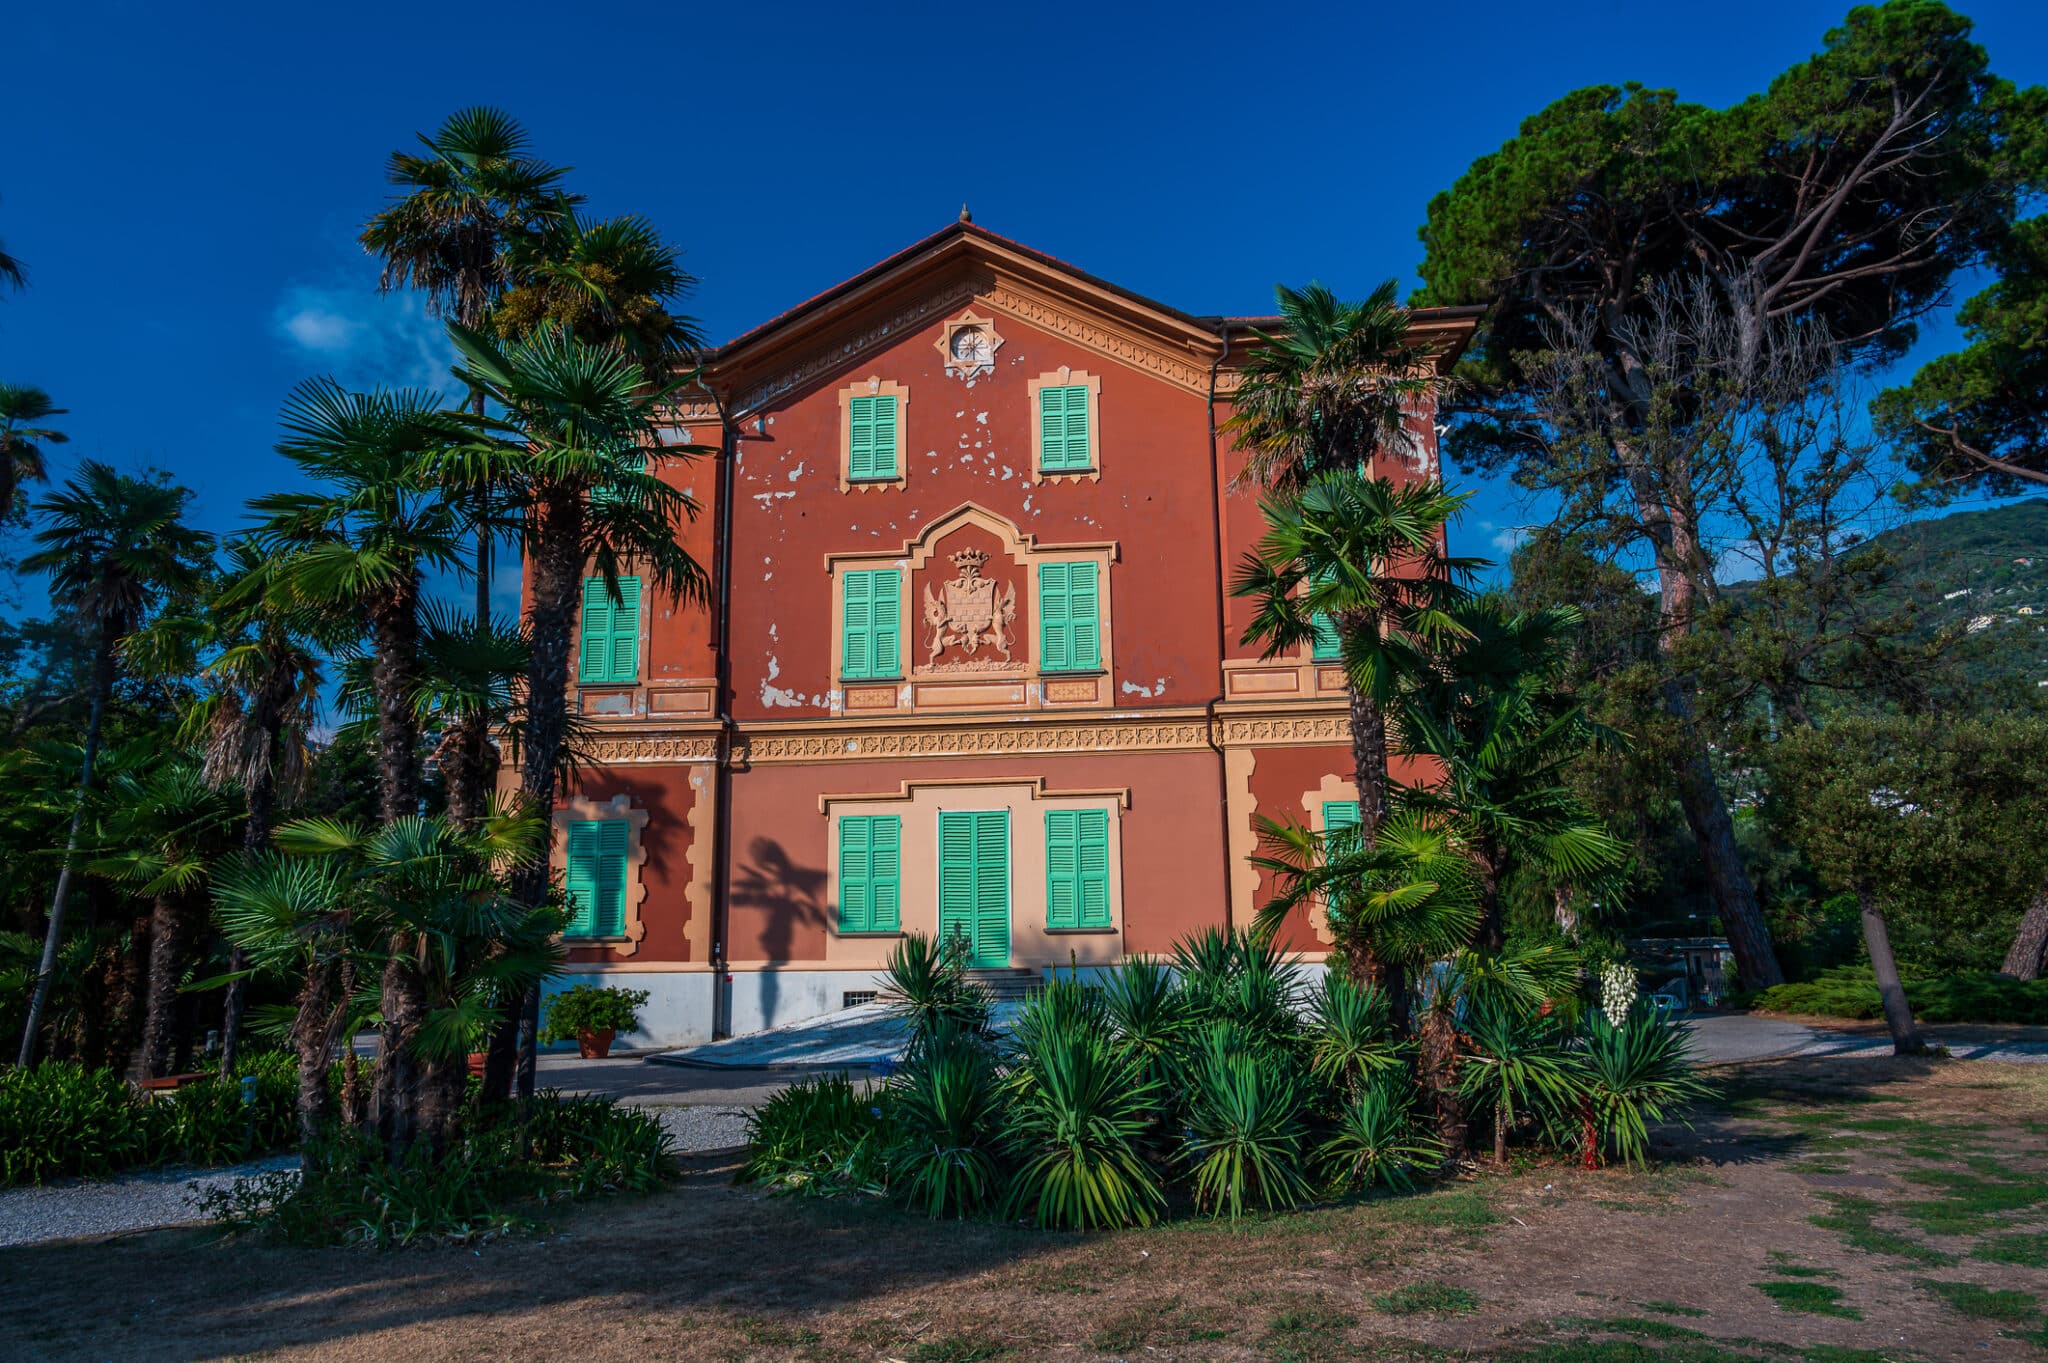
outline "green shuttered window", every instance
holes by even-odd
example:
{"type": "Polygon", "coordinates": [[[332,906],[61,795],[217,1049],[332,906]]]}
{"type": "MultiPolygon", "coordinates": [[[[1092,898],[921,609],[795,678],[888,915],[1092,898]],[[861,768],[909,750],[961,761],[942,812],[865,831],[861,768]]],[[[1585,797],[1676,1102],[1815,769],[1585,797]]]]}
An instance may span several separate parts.
{"type": "Polygon", "coordinates": [[[849,401],[849,452],[848,475],[850,480],[869,480],[892,479],[898,475],[897,460],[898,398],[894,395],[854,396],[849,401]]]}
{"type": "Polygon", "coordinates": [[[1009,814],[1005,811],[940,811],[939,816],[939,928],[942,943],[962,936],[970,945],[970,964],[982,968],[1008,966],[1010,951],[1010,887],[1009,814]]]}
{"type": "Polygon", "coordinates": [[[583,683],[625,683],[637,680],[640,579],[634,576],[617,578],[618,600],[614,600],[601,577],[585,578],[582,608],[582,622],[578,660],[578,680],[583,683]]]}
{"type": "Polygon", "coordinates": [[[839,929],[843,932],[891,932],[900,929],[900,872],[901,816],[880,816],[842,816],[839,822],[839,929]]]}
{"type": "Polygon", "coordinates": [[[626,886],[630,825],[626,820],[573,821],[568,828],[566,887],[570,900],[570,914],[564,935],[571,937],[616,937],[624,934],[626,886]]]}
{"type": "MultiPolygon", "coordinates": [[[[1331,616],[1324,612],[1315,612],[1312,617],[1315,632],[1312,653],[1313,661],[1341,661],[1343,656],[1341,639],[1331,616]]],[[[1327,581],[1328,574],[1318,576],[1317,582],[1327,581]]]]}
{"type": "MultiPolygon", "coordinates": [[[[650,465],[647,451],[639,448],[630,448],[617,455],[617,461],[624,470],[636,474],[648,473],[650,465]]],[[[604,482],[593,487],[589,495],[590,504],[599,507],[609,507],[623,500],[618,485],[604,482]]]]}
{"type": "Polygon", "coordinates": [[[1093,671],[1101,668],[1098,565],[1092,562],[1064,562],[1039,565],[1040,666],[1042,671],[1093,671]]]}
{"type": "Polygon", "coordinates": [[[843,576],[842,676],[847,679],[889,679],[901,676],[900,624],[901,572],[897,569],[847,571],[843,576]]]}
{"type": "Polygon", "coordinates": [[[1322,805],[1325,833],[1331,833],[1357,827],[1361,821],[1360,804],[1356,801],[1327,801],[1322,805]]]}
{"type": "Polygon", "coordinates": [[[1039,468],[1047,472],[1087,471],[1093,468],[1089,440],[1089,388],[1085,385],[1041,387],[1039,395],[1040,437],[1039,468]]]}
{"type": "Polygon", "coordinates": [[[1048,810],[1045,815],[1047,871],[1047,926],[1053,929],[1103,928],[1110,927],[1109,864],[1109,818],[1106,810],[1048,810]]]}

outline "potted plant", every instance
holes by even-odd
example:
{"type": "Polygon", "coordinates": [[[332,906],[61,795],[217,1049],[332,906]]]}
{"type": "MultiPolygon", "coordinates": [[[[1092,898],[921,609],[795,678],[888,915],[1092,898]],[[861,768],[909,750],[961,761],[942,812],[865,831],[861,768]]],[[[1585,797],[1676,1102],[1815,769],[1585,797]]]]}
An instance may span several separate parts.
{"type": "Polygon", "coordinates": [[[648,991],[579,984],[551,998],[540,1038],[546,1045],[575,1039],[582,1058],[606,1059],[617,1031],[634,1029],[638,1024],[637,1010],[649,1000],[648,991]]]}

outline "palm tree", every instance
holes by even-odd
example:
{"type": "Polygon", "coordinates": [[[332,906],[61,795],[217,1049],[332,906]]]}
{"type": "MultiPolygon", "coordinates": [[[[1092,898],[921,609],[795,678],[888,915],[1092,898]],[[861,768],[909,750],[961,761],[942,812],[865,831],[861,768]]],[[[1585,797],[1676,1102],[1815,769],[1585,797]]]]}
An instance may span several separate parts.
{"type": "Polygon", "coordinates": [[[1583,704],[1563,686],[1565,648],[1582,621],[1576,608],[1564,607],[1529,613],[1515,612],[1497,598],[1482,598],[1455,612],[1460,628],[1449,636],[1446,649],[1401,697],[1398,729],[1402,755],[1430,759],[1435,779],[1404,791],[1405,804],[1455,822],[1475,864],[1483,912],[1479,943],[1495,953],[1505,946],[1500,890],[1511,875],[1523,870],[1552,886],[1609,877],[1621,869],[1627,853],[1567,783],[1567,770],[1574,761],[1610,736],[1587,717],[1583,704]]]}
{"type": "MultiPolygon", "coordinates": [[[[529,653],[523,629],[482,626],[431,601],[424,607],[414,708],[419,724],[432,743],[433,760],[443,776],[449,820],[459,827],[474,827],[484,817],[495,783],[499,758],[492,737],[503,730],[516,742],[517,689],[527,670],[529,653]]],[[[348,660],[338,701],[345,712],[374,715],[370,659],[359,656],[348,660]]]]}
{"type": "MultiPolygon", "coordinates": [[[[67,415],[65,409],[56,408],[46,391],[29,385],[0,384],[0,520],[12,514],[17,490],[23,481],[42,481],[47,477],[43,445],[65,443],[69,438],[62,431],[36,424],[55,416],[67,415]]],[[[6,275],[4,254],[0,254],[0,278],[6,275]]]]}
{"type": "Polygon", "coordinates": [[[121,773],[110,781],[111,815],[106,836],[107,850],[93,862],[93,869],[127,886],[133,894],[151,901],[148,962],[141,1068],[144,1077],[159,1078],[171,1072],[175,1006],[182,979],[190,963],[196,928],[205,914],[194,903],[240,814],[238,798],[210,782],[196,763],[177,757],[146,771],[121,773]]]}
{"type": "Polygon", "coordinates": [[[1440,648],[1460,630],[1454,610],[1468,595],[1462,581],[1478,570],[1481,560],[1449,556],[1443,549],[1443,527],[1468,498],[1433,483],[1404,484],[1341,470],[1320,474],[1299,490],[1270,495],[1260,503],[1267,530],[1257,550],[1246,555],[1232,583],[1233,595],[1253,598],[1258,606],[1242,642],[1262,645],[1267,658],[1312,643],[1325,628],[1336,631],[1349,690],[1351,740],[1362,830],[1369,842],[1388,813],[1387,711],[1403,678],[1423,669],[1430,650],[1440,648]]]}
{"type": "MultiPolygon", "coordinates": [[[[565,173],[528,154],[529,137],[518,122],[500,110],[479,106],[458,110],[432,135],[419,135],[424,154],[394,151],[387,160],[387,179],[403,192],[391,206],[369,219],[359,238],[367,251],[382,258],[380,292],[406,287],[424,292],[429,310],[475,330],[482,327],[511,281],[506,255],[557,217],[570,213],[579,200],[558,187],[565,173]]],[[[492,544],[495,531],[488,480],[468,489],[476,537],[477,620],[488,624],[492,544]]],[[[485,413],[481,394],[475,395],[475,414],[485,413]]]]}
{"type": "Polygon", "coordinates": [[[1416,441],[1407,423],[1426,413],[1449,388],[1430,348],[1410,339],[1410,314],[1396,303],[1396,282],[1388,279],[1360,303],[1345,303],[1319,282],[1299,291],[1283,286],[1276,288],[1281,324],[1272,334],[1255,330],[1256,344],[1243,368],[1231,415],[1224,424],[1246,456],[1242,482],[1273,489],[1301,488],[1323,473],[1368,471],[1379,453],[1407,453],[1416,441]]]}
{"type": "MultiPolygon", "coordinates": [[[[271,564],[249,540],[229,544],[225,561],[195,610],[162,618],[130,638],[123,652],[133,667],[148,674],[182,676],[197,672],[208,682],[208,692],[189,708],[180,727],[180,739],[199,747],[205,779],[217,788],[239,787],[245,801],[243,848],[254,853],[268,845],[279,801],[300,792],[309,768],[308,742],[321,709],[322,665],[315,618],[280,607],[266,586],[271,564]]],[[[239,947],[231,949],[223,1006],[220,1073],[232,1076],[238,1060],[249,965],[239,947]]]]}
{"type": "Polygon", "coordinates": [[[4,283],[18,290],[26,287],[27,279],[26,266],[19,258],[11,255],[4,249],[4,244],[0,244],[0,283],[4,283]]]}
{"type": "MultiPolygon", "coordinates": [[[[507,498],[517,509],[527,558],[530,649],[521,773],[522,797],[530,810],[552,812],[568,724],[569,654],[585,573],[594,567],[617,599],[619,574],[628,564],[655,588],[692,604],[707,599],[706,573],[681,545],[676,530],[697,508],[689,495],[661,478],[652,462],[635,468],[618,451],[650,448],[664,409],[695,374],[652,375],[617,347],[584,341],[555,326],[502,345],[475,331],[451,324],[450,332],[467,363],[460,376],[507,412],[509,433],[489,447],[450,456],[494,460],[506,473],[507,498]]],[[[547,862],[538,858],[515,875],[514,888],[526,904],[539,906],[547,893],[547,862]]],[[[520,1090],[531,1092],[532,1054],[527,1038],[537,1020],[538,992],[529,995],[521,1025],[520,1090]]]]}
{"type": "Polygon", "coordinates": [[[417,812],[419,792],[419,732],[414,712],[423,574],[430,568],[458,568],[459,518],[438,494],[428,455],[466,437],[440,413],[437,396],[411,390],[357,394],[324,377],[297,387],[280,418],[288,437],[276,447],[325,491],[265,494],[249,504],[263,518],[250,537],[265,566],[229,597],[234,604],[269,608],[321,620],[323,632],[336,640],[362,632],[369,638],[380,739],[379,782],[381,816],[388,822],[417,812]]]}
{"type": "Polygon", "coordinates": [[[90,709],[80,762],[74,811],[48,918],[44,945],[19,1054],[19,1065],[32,1064],[71,889],[80,832],[92,786],[104,715],[119,668],[119,643],[139,626],[151,602],[161,594],[188,591],[197,585],[213,538],[181,522],[192,492],[161,477],[129,477],[98,461],[86,461],[62,490],[43,500],[36,509],[42,526],[33,537],[39,549],[21,562],[25,571],[49,573],[52,603],[73,613],[96,638],[90,709]]]}
{"type": "Polygon", "coordinates": [[[646,219],[627,215],[590,224],[566,204],[538,232],[512,244],[506,255],[516,282],[492,317],[492,329],[507,341],[528,337],[549,326],[565,327],[584,342],[616,345],[648,368],[656,371],[704,343],[693,319],[671,313],[670,305],[690,292],[698,281],[681,267],[680,255],[646,219]]]}

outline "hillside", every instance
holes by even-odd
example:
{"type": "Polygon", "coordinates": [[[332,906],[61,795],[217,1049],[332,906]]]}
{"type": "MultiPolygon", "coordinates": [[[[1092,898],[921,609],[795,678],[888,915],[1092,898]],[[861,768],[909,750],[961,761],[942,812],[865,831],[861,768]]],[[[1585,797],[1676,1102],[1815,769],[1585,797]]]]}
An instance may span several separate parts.
{"type": "Polygon", "coordinates": [[[1985,679],[2016,674],[2048,686],[2048,498],[2035,498],[1985,510],[1963,512],[1904,524],[1881,533],[1872,541],[1895,555],[1900,571],[1876,596],[1876,604],[1916,603],[1925,631],[1959,626],[1966,631],[1971,675],[1985,679]]]}

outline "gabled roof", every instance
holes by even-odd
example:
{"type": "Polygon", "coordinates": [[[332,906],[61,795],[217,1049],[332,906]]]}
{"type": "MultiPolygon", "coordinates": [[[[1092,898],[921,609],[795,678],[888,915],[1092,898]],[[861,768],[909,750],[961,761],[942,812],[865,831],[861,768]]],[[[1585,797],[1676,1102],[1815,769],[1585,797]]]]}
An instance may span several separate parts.
{"type": "MultiPolygon", "coordinates": [[[[712,385],[736,397],[742,410],[793,385],[817,366],[803,363],[803,374],[772,382],[769,377],[799,364],[799,352],[815,354],[822,348],[844,362],[894,339],[904,326],[919,325],[971,303],[973,295],[1006,285],[1016,295],[1073,310],[1103,334],[1158,351],[1190,387],[1189,374],[1206,377],[1248,330],[1274,330],[1281,318],[1193,315],[1110,282],[971,222],[964,217],[864,270],[699,356],[712,385]]],[[[1446,364],[1464,344],[1483,308],[1417,309],[1416,327],[1445,333],[1446,364]]]]}

